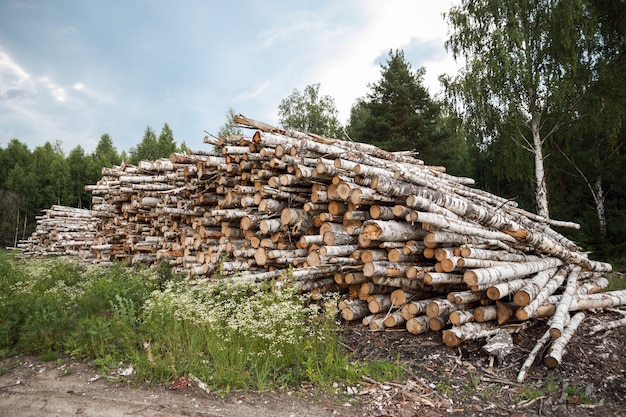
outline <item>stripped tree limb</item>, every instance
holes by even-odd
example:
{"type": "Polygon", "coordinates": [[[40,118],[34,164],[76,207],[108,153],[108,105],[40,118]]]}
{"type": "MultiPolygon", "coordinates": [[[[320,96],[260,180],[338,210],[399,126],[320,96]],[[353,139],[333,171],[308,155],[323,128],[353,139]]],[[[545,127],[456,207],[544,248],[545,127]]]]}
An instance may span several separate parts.
{"type": "Polygon", "coordinates": [[[552,339],[550,335],[550,330],[548,329],[537,342],[536,344],[527,357],[520,370],[517,377],[517,382],[522,383],[526,376],[527,372],[533,364],[539,352],[543,350],[548,343],[552,339]]]}

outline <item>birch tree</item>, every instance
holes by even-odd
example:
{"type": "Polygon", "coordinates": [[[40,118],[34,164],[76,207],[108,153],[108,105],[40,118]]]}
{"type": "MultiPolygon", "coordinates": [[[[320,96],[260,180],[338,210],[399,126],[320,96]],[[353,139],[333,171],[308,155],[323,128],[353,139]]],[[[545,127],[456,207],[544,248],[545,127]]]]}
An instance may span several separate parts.
{"type": "Polygon", "coordinates": [[[456,60],[464,61],[464,66],[456,77],[442,77],[449,98],[456,104],[463,115],[467,131],[485,146],[499,140],[512,140],[522,149],[531,153],[534,159],[535,200],[538,214],[549,218],[549,204],[544,152],[546,144],[573,115],[585,89],[590,83],[594,61],[593,47],[595,27],[583,0],[560,1],[556,0],[462,0],[460,5],[452,7],[447,16],[451,30],[446,46],[456,60]]]}
{"type": "Polygon", "coordinates": [[[281,101],[278,107],[278,115],[281,126],[288,129],[294,129],[313,133],[332,138],[342,138],[342,128],[338,118],[338,111],[335,104],[334,98],[328,95],[320,95],[320,83],[309,85],[301,92],[295,88],[291,95],[281,101]]]}

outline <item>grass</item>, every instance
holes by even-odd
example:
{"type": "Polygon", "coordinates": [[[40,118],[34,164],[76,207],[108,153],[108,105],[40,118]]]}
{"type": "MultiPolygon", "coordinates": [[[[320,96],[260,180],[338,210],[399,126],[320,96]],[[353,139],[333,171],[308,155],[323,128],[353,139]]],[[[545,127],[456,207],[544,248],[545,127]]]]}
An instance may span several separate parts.
{"type": "Polygon", "coordinates": [[[362,363],[352,360],[338,338],[336,299],[331,295],[315,301],[297,293],[288,285],[277,287],[270,283],[260,287],[225,279],[217,281],[197,280],[192,283],[171,273],[169,268],[131,268],[119,263],[109,267],[95,267],[60,259],[22,260],[7,252],[0,251],[0,359],[15,355],[35,355],[44,360],[56,360],[67,356],[88,362],[107,371],[121,366],[133,365],[135,381],[170,382],[179,377],[192,375],[204,381],[211,389],[219,391],[293,389],[307,383],[330,393],[337,382],[354,383],[364,374],[379,380],[399,379],[402,375],[401,367],[392,361],[374,361],[362,363]]]}

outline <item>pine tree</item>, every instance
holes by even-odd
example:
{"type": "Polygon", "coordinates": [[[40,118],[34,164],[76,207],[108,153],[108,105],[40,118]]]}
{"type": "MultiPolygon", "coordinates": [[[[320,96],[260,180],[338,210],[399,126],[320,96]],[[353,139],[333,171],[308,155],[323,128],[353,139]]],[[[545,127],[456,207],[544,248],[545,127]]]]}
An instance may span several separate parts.
{"type": "Polygon", "coordinates": [[[468,169],[463,157],[467,152],[463,135],[452,115],[444,116],[442,105],[432,99],[423,84],[424,68],[413,71],[410,64],[406,60],[402,50],[390,51],[386,64],[381,64],[381,77],[379,81],[369,86],[370,90],[366,97],[358,99],[352,108],[347,130],[351,140],[373,144],[389,151],[417,151],[419,157],[429,164],[443,165],[457,173],[465,173],[468,169]]]}

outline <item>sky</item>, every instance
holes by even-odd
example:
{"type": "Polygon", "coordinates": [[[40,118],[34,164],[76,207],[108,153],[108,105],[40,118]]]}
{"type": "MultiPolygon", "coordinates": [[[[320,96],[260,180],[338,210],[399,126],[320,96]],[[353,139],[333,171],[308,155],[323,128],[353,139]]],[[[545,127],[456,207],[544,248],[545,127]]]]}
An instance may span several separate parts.
{"type": "Polygon", "coordinates": [[[0,0],[0,147],[6,147],[10,139],[17,138],[32,150],[48,141],[59,141],[66,155],[79,144],[88,153],[93,152],[102,134],[108,133],[119,152],[129,150],[140,142],[147,127],[151,127],[158,135],[166,122],[170,127],[178,144],[185,142],[189,149],[208,150],[202,140],[206,131],[215,135],[226,120],[229,109],[265,123],[278,125],[278,104],[296,90],[303,91],[307,85],[320,83],[320,94],[333,97],[342,124],[348,120],[351,106],[369,92],[368,85],[380,80],[382,67],[392,50],[402,49],[412,69],[426,68],[424,83],[433,97],[440,93],[439,75],[456,73],[458,66],[444,47],[448,26],[443,16],[454,0],[318,0],[314,1],[192,0],[0,0]]]}

